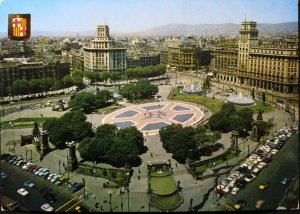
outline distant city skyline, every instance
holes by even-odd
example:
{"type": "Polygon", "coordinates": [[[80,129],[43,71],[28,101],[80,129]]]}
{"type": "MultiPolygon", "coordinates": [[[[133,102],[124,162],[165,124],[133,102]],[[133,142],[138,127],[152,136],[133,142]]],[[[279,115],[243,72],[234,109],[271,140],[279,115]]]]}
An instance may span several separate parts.
{"type": "Polygon", "coordinates": [[[78,32],[95,30],[97,25],[105,24],[109,25],[111,32],[122,33],[131,33],[146,30],[155,27],[173,23],[194,25],[201,24],[213,24],[230,23],[239,24],[246,19],[260,23],[278,23],[298,21],[298,0],[193,0],[71,0],[0,0],[0,32],[7,32],[7,28],[8,14],[21,13],[31,13],[31,20],[32,31],[47,31],[51,32],[64,31],[78,32]]]}

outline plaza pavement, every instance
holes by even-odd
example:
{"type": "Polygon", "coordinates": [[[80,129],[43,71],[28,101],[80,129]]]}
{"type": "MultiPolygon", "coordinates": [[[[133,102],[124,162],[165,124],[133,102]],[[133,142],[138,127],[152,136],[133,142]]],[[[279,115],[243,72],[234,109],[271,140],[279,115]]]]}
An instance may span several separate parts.
{"type": "MultiPolygon", "coordinates": [[[[147,179],[147,162],[166,161],[171,158],[175,181],[180,181],[181,187],[183,188],[181,193],[184,198],[184,203],[174,211],[187,211],[190,203],[190,199],[193,198],[193,207],[198,207],[204,210],[212,209],[212,188],[215,182],[215,178],[211,178],[195,182],[194,178],[188,173],[185,166],[176,162],[176,160],[172,159],[171,154],[166,152],[161,143],[158,135],[154,136],[145,136],[146,141],[145,144],[148,148],[147,152],[141,155],[142,163],[140,167],[133,167],[134,170],[129,187],[130,211],[148,211],[147,179]]],[[[89,196],[84,202],[93,207],[96,202],[100,202],[104,211],[109,211],[109,200],[108,189],[102,187],[106,179],[84,176],[86,181],[86,191],[89,196]]],[[[32,145],[28,145],[26,149],[33,150],[33,159],[34,163],[40,166],[49,168],[53,172],[59,173],[59,160],[61,161],[61,173],[64,173],[62,163],[66,164],[66,150],[56,150],[46,155],[42,161],[40,161],[32,145]]],[[[2,118],[2,122],[16,119],[20,117],[40,117],[42,113],[44,117],[54,116],[59,117],[66,112],[54,112],[49,108],[33,110],[26,110],[7,115],[2,118]]],[[[112,204],[115,211],[122,211],[121,206],[121,201],[123,201],[123,210],[127,211],[128,193],[120,195],[119,189],[112,189],[112,204]]],[[[1,130],[1,153],[7,153],[10,146],[7,142],[12,141],[12,129],[1,130]]],[[[276,109],[274,112],[274,118],[277,123],[277,131],[286,124],[290,122],[288,114],[281,110],[276,109]]],[[[87,116],[87,120],[93,123],[93,126],[96,127],[100,125],[104,114],[91,114],[87,116]]],[[[159,86],[160,101],[167,101],[167,96],[171,86],[169,85],[159,86]]],[[[32,134],[32,127],[25,129],[14,129],[14,140],[19,141],[21,134],[32,134]]],[[[222,135],[220,142],[225,146],[225,151],[231,144],[230,133],[222,135]]],[[[69,173],[72,182],[78,182],[82,181],[83,175],[74,173],[69,173]]],[[[246,148],[250,145],[250,151],[256,148],[257,143],[249,140],[244,144],[246,148]]],[[[25,159],[25,147],[21,148],[19,144],[16,145],[16,154],[22,154],[25,159]]],[[[202,160],[216,156],[224,152],[222,148],[219,151],[215,152],[209,157],[201,157],[202,160]]],[[[263,117],[265,121],[273,117],[273,112],[268,113],[264,113],[263,117]]],[[[234,158],[229,161],[229,166],[241,160],[234,158]]],[[[246,156],[247,149],[243,149],[242,153],[240,157],[246,156]]],[[[96,165],[108,167],[109,165],[100,163],[96,165]]],[[[150,211],[158,211],[154,207],[150,207],[150,211]]],[[[222,179],[226,175],[221,175],[218,180],[222,179]]],[[[100,209],[93,208],[94,211],[100,211],[100,209]]],[[[77,194],[83,194],[81,189],[77,194]]],[[[131,106],[132,104],[126,103],[126,106],[131,106]]],[[[197,104],[189,103],[192,106],[197,104]]],[[[76,156],[80,158],[78,152],[76,156]]],[[[224,172],[223,168],[220,172],[224,172]]],[[[222,166],[227,164],[225,162],[222,166]]]]}

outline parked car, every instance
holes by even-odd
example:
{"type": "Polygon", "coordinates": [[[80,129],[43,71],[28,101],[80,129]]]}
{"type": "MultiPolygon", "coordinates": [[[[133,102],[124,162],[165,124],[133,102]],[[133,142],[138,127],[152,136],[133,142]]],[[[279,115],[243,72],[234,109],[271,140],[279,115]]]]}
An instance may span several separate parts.
{"type": "Polygon", "coordinates": [[[281,180],[281,184],[285,185],[290,182],[291,179],[289,177],[285,177],[281,180]]]}
{"type": "Polygon", "coordinates": [[[25,196],[29,194],[29,192],[25,189],[23,188],[18,189],[17,191],[20,195],[25,196]]]}
{"type": "Polygon", "coordinates": [[[244,180],[241,180],[237,181],[237,187],[242,188],[248,183],[243,179],[244,180]]]}
{"type": "Polygon", "coordinates": [[[24,186],[28,187],[29,188],[34,188],[35,186],[36,185],[32,182],[28,180],[24,182],[24,186]]]}
{"type": "Polygon", "coordinates": [[[246,201],[244,200],[239,200],[234,204],[234,208],[237,210],[238,210],[242,209],[246,204],[246,201]]]}
{"type": "Polygon", "coordinates": [[[260,209],[264,206],[265,202],[264,200],[258,200],[255,205],[255,206],[256,209],[260,209]]]}
{"type": "Polygon", "coordinates": [[[263,160],[264,161],[262,162],[269,163],[273,160],[272,159],[271,157],[265,157],[263,160]]]}
{"type": "Polygon", "coordinates": [[[250,182],[256,178],[256,176],[252,174],[251,174],[247,176],[246,176],[245,180],[246,182],[250,182]]]}
{"type": "Polygon", "coordinates": [[[261,162],[256,166],[260,169],[261,169],[267,165],[267,163],[265,162],[261,162]]]}
{"type": "Polygon", "coordinates": [[[235,195],[239,192],[239,188],[238,187],[234,187],[231,192],[232,195],[235,195]]]}
{"type": "Polygon", "coordinates": [[[51,180],[56,174],[54,173],[50,173],[47,178],[47,180],[51,180]]]}
{"type": "Polygon", "coordinates": [[[28,162],[22,166],[22,169],[26,170],[31,166],[34,164],[32,162],[28,162]]]}
{"type": "Polygon", "coordinates": [[[72,188],[69,188],[70,191],[74,193],[80,189],[83,188],[83,183],[79,183],[75,182],[71,187],[72,188]]]}
{"type": "Polygon", "coordinates": [[[270,152],[274,155],[277,154],[278,150],[276,149],[274,149],[270,152]]]}
{"type": "Polygon", "coordinates": [[[43,204],[41,207],[42,210],[48,212],[53,212],[54,210],[54,208],[50,206],[50,205],[46,203],[47,204],[43,204]]]}

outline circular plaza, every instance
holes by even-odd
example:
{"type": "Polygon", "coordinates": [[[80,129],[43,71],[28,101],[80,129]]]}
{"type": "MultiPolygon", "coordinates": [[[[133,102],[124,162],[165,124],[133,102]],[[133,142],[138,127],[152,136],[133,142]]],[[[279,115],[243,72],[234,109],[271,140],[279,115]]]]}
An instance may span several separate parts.
{"type": "Polygon", "coordinates": [[[125,128],[130,126],[134,126],[145,135],[154,135],[158,134],[160,128],[173,124],[180,124],[184,127],[191,126],[200,122],[204,117],[204,112],[200,109],[194,106],[188,104],[177,102],[155,102],[153,103],[141,104],[128,107],[118,110],[107,115],[102,119],[102,124],[115,124],[119,128],[125,128]]]}

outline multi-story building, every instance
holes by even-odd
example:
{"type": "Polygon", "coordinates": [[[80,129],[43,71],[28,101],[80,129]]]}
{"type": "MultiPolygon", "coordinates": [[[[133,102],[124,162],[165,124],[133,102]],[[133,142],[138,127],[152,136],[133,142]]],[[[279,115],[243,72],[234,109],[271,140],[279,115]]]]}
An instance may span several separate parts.
{"type": "Polygon", "coordinates": [[[239,40],[238,47],[217,47],[212,51],[213,58],[211,64],[211,70],[219,81],[223,82],[234,83],[249,88],[256,88],[262,90],[267,90],[279,92],[278,96],[289,94],[294,95],[299,94],[299,85],[298,87],[299,73],[298,44],[294,43],[295,44],[277,44],[259,45],[258,40],[258,31],[256,28],[256,22],[246,21],[242,23],[239,35],[239,40]]]}
{"type": "Polygon", "coordinates": [[[85,70],[92,71],[117,71],[124,72],[127,66],[126,59],[126,48],[119,48],[115,47],[115,43],[113,39],[109,36],[109,27],[106,25],[99,25],[97,28],[97,37],[92,40],[89,44],[84,46],[84,66],[85,70]]]}
{"type": "Polygon", "coordinates": [[[7,92],[7,87],[12,85],[14,81],[23,79],[26,80],[38,79],[50,77],[49,78],[60,80],[66,75],[70,74],[70,64],[66,62],[62,62],[58,61],[49,63],[46,63],[40,60],[36,61],[32,60],[24,61],[19,61],[21,62],[13,60],[9,61],[5,61],[1,62],[0,67],[0,96],[8,95],[7,92]]]}
{"type": "Polygon", "coordinates": [[[175,67],[180,70],[192,70],[196,69],[196,42],[192,37],[188,37],[183,39],[177,38],[166,39],[167,51],[167,57],[168,55],[167,61],[167,65],[172,66],[170,67],[175,67]]]}
{"type": "Polygon", "coordinates": [[[69,52],[68,53],[68,57],[70,61],[71,65],[71,70],[76,69],[82,70],[83,72],[84,68],[84,54],[82,49],[78,51],[74,49],[73,49],[69,52]]]}
{"type": "Polygon", "coordinates": [[[127,64],[128,68],[141,67],[153,65],[157,65],[160,64],[160,55],[158,54],[144,54],[139,56],[133,57],[128,57],[127,60],[127,64]]]}

